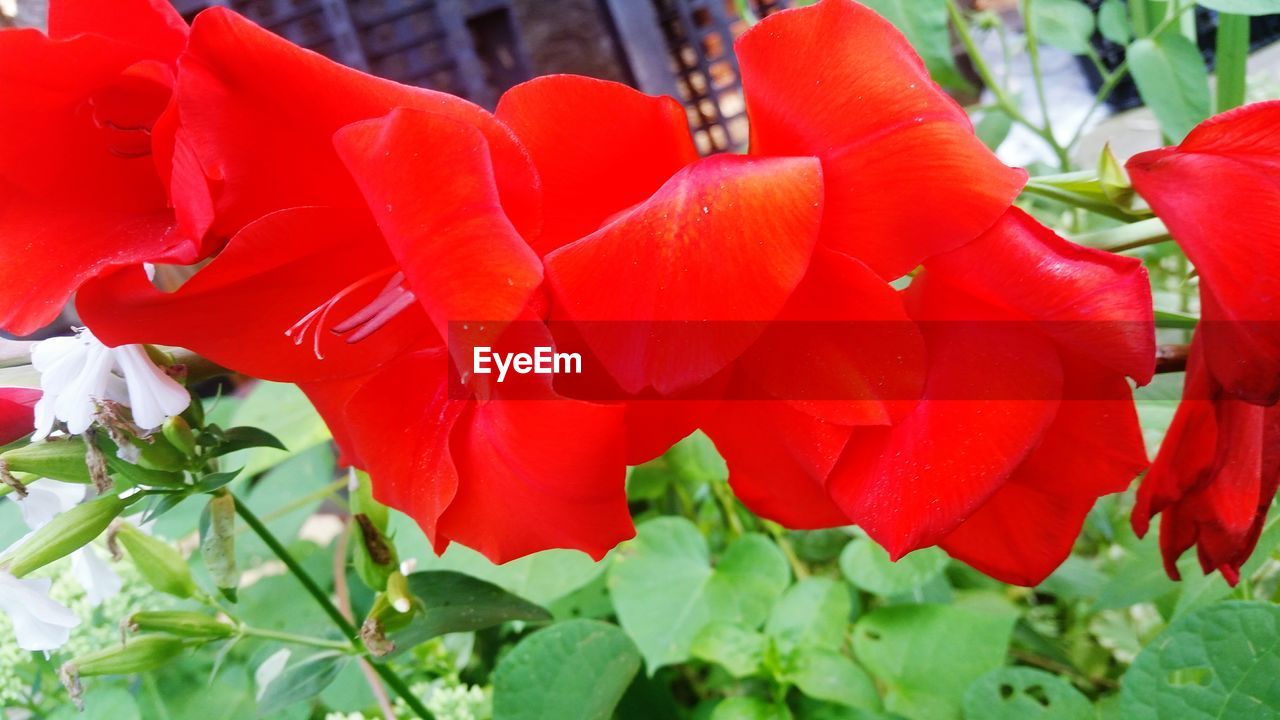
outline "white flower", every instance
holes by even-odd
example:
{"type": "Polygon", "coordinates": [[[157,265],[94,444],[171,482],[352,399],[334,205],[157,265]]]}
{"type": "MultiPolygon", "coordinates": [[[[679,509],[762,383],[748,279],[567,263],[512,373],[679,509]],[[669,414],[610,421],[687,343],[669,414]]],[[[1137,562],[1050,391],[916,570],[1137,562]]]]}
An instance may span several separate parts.
{"type": "MultiPolygon", "coordinates": [[[[29,486],[27,496],[18,500],[19,508],[28,527],[33,531],[45,525],[59,514],[72,508],[84,500],[87,493],[87,486],[44,479],[29,486]]],[[[84,546],[71,555],[71,574],[84,590],[89,603],[95,607],[119,592],[122,584],[115,572],[102,560],[91,546],[84,546]]]]}
{"type": "Polygon", "coordinates": [[[0,570],[0,608],[11,618],[17,643],[23,649],[29,651],[50,651],[59,648],[68,641],[71,629],[80,624],[80,619],[72,611],[51,599],[48,594],[53,581],[47,578],[37,579],[18,579],[6,572],[0,570]]]}
{"type": "Polygon", "coordinates": [[[16,0],[0,0],[0,15],[10,18],[15,18],[17,15],[17,4],[16,0]]]}
{"type": "Polygon", "coordinates": [[[42,396],[35,408],[35,440],[42,440],[52,432],[57,421],[66,422],[68,433],[77,434],[85,432],[93,423],[100,403],[109,400],[132,408],[134,423],[145,430],[158,429],[169,417],[179,414],[187,408],[191,399],[185,388],[153,363],[141,345],[126,345],[115,348],[107,348],[86,329],[80,329],[76,336],[53,338],[36,344],[32,350],[32,364],[41,375],[42,396]]]}

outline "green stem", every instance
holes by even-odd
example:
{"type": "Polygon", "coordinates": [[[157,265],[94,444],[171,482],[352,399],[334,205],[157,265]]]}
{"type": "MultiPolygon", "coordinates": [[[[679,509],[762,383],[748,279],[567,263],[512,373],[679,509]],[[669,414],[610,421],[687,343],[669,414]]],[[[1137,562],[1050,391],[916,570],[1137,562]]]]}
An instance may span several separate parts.
{"type": "Polygon", "coordinates": [[[1246,16],[1220,12],[1216,49],[1217,93],[1217,112],[1221,113],[1244,104],[1246,93],[1247,62],[1250,38],[1250,18],[1246,16]]]}
{"type": "Polygon", "coordinates": [[[744,535],[744,528],[736,510],[735,499],[727,484],[714,480],[709,483],[713,494],[719,502],[723,513],[732,533],[735,537],[744,535]]]}
{"type": "Polygon", "coordinates": [[[1127,221],[1133,219],[1127,213],[1111,204],[1083,194],[1073,192],[1049,185],[1043,185],[1033,181],[1025,186],[1023,193],[1056,201],[1114,219],[1127,221]]]}
{"type": "Polygon", "coordinates": [[[1123,226],[1077,236],[1073,240],[1080,244],[1116,253],[1165,242],[1172,239],[1167,228],[1159,218],[1153,218],[1123,226]]]}
{"type": "Polygon", "coordinates": [[[1022,0],[1021,7],[1027,44],[1027,48],[1035,91],[1043,123],[1042,127],[1046,138],[1058,157],[1063,172],[1067,172],[1071,164],[1069,155],[1064,147],[1058,143],[1053,131],[1041,69],[1039,47],[1031,12],[1032,0],[1022,0]]]}
{"type": "Polygon", "coordinates": [[[352,644],[348,642],[329,640],[258,628],[243,626],[240,629],[241,634],[247,637],[274,640],[289,644],[303,645],[334,650],[348,654],[357,654],[352,644]]]}
{"type": "MultiPolygon", "coordinates": [[[[240,499],[235,498],[236,512],[284,564],[340,630],[356,654],[364,655],[355,626],[343,616],[327,595],[272,533],[240,499]]],[[[385,664],[371,660],[369,664],[390,689],[399,696],[417,716],[426,720],[432,720],[433,716],[413,693],[404,680],[385,664]]]]}
{"type": "Polygon", "coordinates": [[[1148,10],[1147,0],[1129,0],[1129,6],[1131,21],[1136,35],[1141,36],[1145,36],[1150,28],[1150,18],[1148,10]]]}

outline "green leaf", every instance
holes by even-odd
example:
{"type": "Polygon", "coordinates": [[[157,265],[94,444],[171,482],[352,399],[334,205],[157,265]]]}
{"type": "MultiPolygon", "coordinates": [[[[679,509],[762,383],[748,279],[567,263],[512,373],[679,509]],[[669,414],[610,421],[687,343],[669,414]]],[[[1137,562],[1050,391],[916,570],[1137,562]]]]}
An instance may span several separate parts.
{"type": "Polygon", "coordinates": [[[572,620],[548,627],[527,637],[499,661],[494,674],[494,720],[548,720],[562,718],[589,720],[608,720],[640,668],[641,659],[632,641],[614,625],[592,620],[572,620]]]}
{"type": "Polygon", "coordinates": [[[1095,26],[1095,19],[1092,11],[1081,0],[1037,0],[1030,4],[1031,10],[1030,22],[1037,38],[1041,41],[1077,55],[1085,54],[1088,50],[1095,26]]]}
{"type": "Polygon", "coordinates": [[[968,89],[970,85],[956,67],[948,22],[947,0],[864,0],[864,4],[883,16],[901,31],[924,61],[934,81],[941,85],[956,89],[968,89]]]}
{"type": "Polygon", "coordinates": [[[273,467],[294,455],[299,454],[330,439],[329,431],[306,397],[296,385],[261,381],[235,410],[232,424],[260,429],[276,438],[278,443],[288,448],[287,452],[269,446],[250,449],[240,452],[228,465],[234,467],[243,465],[245,477],[251,477],[273,467]]]}
{"type": "Polygon", "coordinates": [[[800,647],[788,660],[784,679],[791,682],[805,694],[812,698],[856,708],[871,710],[880,710],[881,702],[873,681],[867,673],[846,656],[834,650],[817,647],[800,647]]]}
{"type": "Polygon", "coordinates": [[[965,694],[963,703],[964,715],[967,720],[1092,720],[1094,712],[1089,700],[1068,682],[1059,677],[1037,669],[1021,667],[1009,667],[995,670],[983,676],[973,683],[965,694]]]}
{"type": "Polygon", "coordinates": [[[1221,12],[1252,16],[1275,14],[1280,14],[1280,0],[1197,0],[1198,4],[1204,7],[1221,12]]]}
{"type": "Polygon", "coordinates": [[[704,661],[720,665],[736,678],[744,678],[756,674],[760,671],[765,649],[765,637],[757,632],[727,623],[714,622],[705,626],[695,637],[690,648],[691,655],[704,661]]]}
{"type": "Polygon", "coordinates": [[[1143,99],[1154,113],[1164,132],[1173,142],[1180,142],[1198,123],[1210,116],[1211,104],[1207,71],[1198,47],[1190,40],[1179,33],[1170,31],[1153,38],[1141,38],[1129,46],[1127,55],[1131,72],[1143,99]]]}
{"type": "Polygon", "coordinates": [[[223,432],[223,441],[209,454],[212,458],[243,450],[258,448],[269,448],[287,452],[288,448],[277,438],[272,434],[257,427],[233,427],[223,432]]]}
{"type": "Polygon", "coordinates": [[[1132,32],[1128,16],[1127,0],[1105,0],[1099,9],[1097,21],[1100,33],[1108,40],[1119,45],[1127,45],[1132,39],[1132,32]]]}
{"type": "Polygon", "coordinates": [[[855,586],[874,594],[884,596],[900,594],[920,587],[943,571],[948,561],[948,556],[941,550],[934,548],[918,550],[903,557],[896,562],[891,561],[887,552],[871,540],[857,539],[847,545],[841,553],[839,563],[842,573],[855,586]]]}
{"type": "Polygon", "coordinates": [[[1132,720],[1190,720],[1236,718],[1263,720],[1280,718],[1280,612],[1280,607],[1265,603],[1229,602],[1207,607],[1177,619],[1141,653],[1121,681],[1121,715],[1132,720]]]}
{"type": "Polygon", "coordinates": [[[791,720],[792,715],[785,705],[776,705],[754,697],[738,696],[728,698],[717,704],[711,713],[709,720],[791,720]]]}
{"type": "Polygon", "coordinates": [[[789,588],[773,609],[766,626],[766,632],[786,646],[811,646],[838,649],[844,645],[846,630],[850,622],[853,604],[849,590],[844,584],[829,578],[811,577],[803,580],[789,588]]]}
{"type": "Polygon", "coordinates": [[[412,620],[407,627],[391,636],[398,652],[407,650],[425,641],[448,633],[477,631],[514,620],[533,622],[549,621],[552,617],[545,609],[510,593],[491,583],[451,571],[425,571],[408,576],[408,586],[417,606],[412,620]]]}
{"type": "Polygon", "coordinates": [[[942,605],[903,605],[882,608],[860,619],[855,625],[853,645],[856,656],[867,670],[889,688],[885,700],[886,709],[914,720],[943,720],[959,718],[963,695],[969,684],[984,674],[1003,665],[1016,616],[942,605]]]}
{"type": "Polygon", "coordinates": [[[727,622],[755,629],[767,619],[770,609],[789,583],[790,573],[786,560],[777,546],[761,535],[748,533],[735,541],[713,569],[705,540],[695,525],[680,517],[662,517],[640,525],[637,537],[617,557],[610,572],[610,591],[621,625],[638,644],[651,674],[662,666],[684,661],[690,657],[690,647],[697,634],[711,621],[727,622]]]}
{"type": "Polygon", "coordinates": [[[975,132],[979,139],[992,151],[996,150],[1007,138],[1012,129],[1013,123],[1012,117],[999,108],[989,108],[982,111],[979,118],[975,124],[975,132]]]}
{"type": "MultiPolygon", "coordinates": [[[[350,657],[334,652],[326,652],[311,656],[295,664],[286,667],[277,673],[268,668],[260,668],[257,703],[259,716],[270,716],[293,704],[314,698],[330,684],[349,661],[350,657]]],[[[264,665],[278,660],[278,654],[271,657],[264,665]]],[[[281,651],[286,659],[288,651],[281,651]]]]}

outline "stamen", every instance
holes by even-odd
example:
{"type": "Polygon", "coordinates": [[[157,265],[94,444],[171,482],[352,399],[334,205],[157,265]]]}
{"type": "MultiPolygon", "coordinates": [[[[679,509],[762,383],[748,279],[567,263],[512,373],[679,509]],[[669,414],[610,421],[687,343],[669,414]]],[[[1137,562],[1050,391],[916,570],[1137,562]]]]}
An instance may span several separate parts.
{"type": "Polygon", "coordinates": [[[325,302],[308,313],[298,321],[283,334],[294,339],[294,344],[300,346],[308,332],[313,332],[313,352],[318,360],[323,360],[324,356],[320,348],[321,334],[318,329],[323,327],[328,315],[337,304],[351,294],[372,282],[378,281],[390,274],[395,275],[395,268],[391,267],[376,271],[352,283],[341,290],[325,302]]]}
{"type": "Polygon", "coordinates": [[[311,311],[285,332],[285,336],[293,338],[294,344],[300,346],[309,332],[313,335],[313,351],[317,359],[324,360],[320,347],[321,330],[326,326],[329,313],[347,296],[359,289],[394,272],[384,287],[370,303],[331,328],[332,333],[341,335],[354,331],[345,341],[349,344],[357,343],[367,338],[391,322],[397,316],[416,302],[415,294],[403,286],[405,275],[401,272],[395,272],[395,268],[387,268],[360,279],[340,291],[327,301],[311,311]]]}
{"type": "Polygon", "coordinates": [[[396,299],[399,294],[406,292],[400,285],[404,278],[403,272],[398,272],[391,279],[376,298],[366,307],[334,327],[333,332],[341,334],[349,331],[368,321],[381,310],[396,299]]]}
{"type": "Polygon", "coordinates": [[[349,344],[354,344],[368,337],[386,325],[401,312],[416,302],[416,296],[410,291],[402,291],[392,303],[379,312],[356,332],[345,341],[349,344]]]}

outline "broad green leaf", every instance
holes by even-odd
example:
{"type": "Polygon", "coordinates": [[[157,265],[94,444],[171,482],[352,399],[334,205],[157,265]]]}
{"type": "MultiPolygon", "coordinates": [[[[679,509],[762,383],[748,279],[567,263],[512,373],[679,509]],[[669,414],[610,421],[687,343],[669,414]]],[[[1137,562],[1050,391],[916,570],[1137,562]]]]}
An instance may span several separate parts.
{"type": "Polygon", "coordinates": [[[850,623],[853,605],[849,590],[844,584],[828,578],[812,577],[803,580],[789,588],[773,609],[766,626],[766,632],[784,645],[795,646],[802,645],[838,649],[843,646],[847,627],[850,623]]]}
{"type": "Polygon", "coordinates": [[[774,603],[789,584],[789,567],[779,548],[762,535],[748,534],[734,541],[713,569],[705,539],[690,521],[676,517],[663,517],[641,524],[637,537],[618,554],[609,575],[610,593],[621,624],[638,645],[651,673],[663,666],[684,661],[690,656],[690,647],[697,634],[711,621],[729,622],[753,630],[764,623],[774,603]]]}
{"type": "Polygon", "coordinates": [[[765,648],[766,638],[759,633],[727,623],[714,622],[705,626],[695,637],[690,648],[691,655],[707,662],[718,664],[736,678],[742,678],[757,674],[760,670],[765,648]]]}
{"type": "Polygon", "coordinates": [[[252,477],[329,439],[329,431],[306,397],[296,385],[260,381],[238,406],[233,415],[233,425],[257,428],[271,435],[289,450],[284,451],[271,447],[259,447],[232,454],[226,462],[226,467],[244,467],[244,477],[252,477]]]}
{"type": "Polygon", "coordinates": [[[1252,720],[1273,720],[1280,717],[1280,612],[1280,607],[1266,603],[1229,602],[1207,607],[1177,619],[1141,653],[1121,681],[1122,715],[1133,720],[1198,720],[1248,718],[1252,720]]]}
{"type": "Polygon", "coordinates": [[[855,625],[853,645],[856,657],[869,672],[887,686],[886,709],[914,720],[945,720],[959,718],[963,696],[969,685],[980,676],[1003,665],[1016,615],[991,613],[944,605],[903,605],[882,608],[860,619],[855,625]]]}
{"type": "Polygon", "coordinates": [[[1144,100],[1154,113],[1164,132],[1174,142],[1181,141],[1193,127],[1210,115],[1212,105],[1208,82],[1208,73],[1198,47],[1182,34],[1170,31],[1153,38],[1141,38],[1130,45],[1127,54],[1131,73],[1144,100]]]}
{"type": "Polygon", "coordinates": [[[864,4],[883,16],[901,31],[924,61],[934,81],[941,85],[957,89],[967,89],[969,84],[957,69],[952,48],[946,0],[864,0],[864,4]]]}
{"type": "Polygon", "coordinates": [[[1128,8],[1126,0],[1105,0],[1099,9],[1097,21],[1100,33],[1108,40],[1119,45],[1127,45],[1132,39],[1132,31],[1128,15],[1128,8]]]}
{"type": "Polygon", "coordinates": [[[787,660],[784,678],[793,683],[806,695],[812,698],[856,708],[878,711],[881,707],[881,702],[871,677],[846,656],[834,650],[815,647],[800,647],[787,660]]]}
{"type": "Polygon", "coordinates": [[[1280,14],[1280,0],[1197,0],[1198,4],[1207,8],[1221,12],[1253,16],[1275,14],[1280,14]]]}
{"type": "Polygon", "coordinates": [[[80,712],[69,702],[63,703],[53,715],[49,716],[51,720],[140,720],[142,716],[137,703],[132,695],[125,689],[117,687],[90,685],[82,698],[84,705],[84,711],[80,712]]]}
{"type": "Polygon", "coordinates": [[[415,600],[416,608],[413,619],[407,627],[391,635],[390,639],[395,643],[397,652],[405,651],[425,641],[448,633],[476,631],[514,620],[533,622],[549,621],[552,617],[545,609],[510,593],[491,583],[451,571],[425,571],[408,576],[409,591],[415,600]]]}
{"type": "Polygon", "coordinates": [[[970,686],[964,697],[963,706],[965,720],[1092,720],[1094,712],[1089,700],[1068,682],[1059,677],[1037,669],[1022,667],[1007,667],[995,670],[981,677],[970,686]]]}
{"type": "MultiPolygon", "coordinates": [[[[326,652],[311,656],[299,662],[285,667],[277,672],[275,667],[267,668],[268,672],[258,672],[259,679],[257,700],[258,711],[261,716],[270,716],[293,704],[315,698],[334,680],[351,658],[335,652],[326,652]]],[[[286,651],[280,651],[285,654],[273,655],[266,663],[277,664],[280,658],[289,659],[286,651]]]]}
{"type": "Polygon", "coordinates": [[[855,586],[874,594],[884,596],[900,594],[918,588],[943,571],[949,558],[941,549],[927,548],[913,552],[894,562],[890,560],[887,552],[870,539],[858,539],[849,543],[842,551],[839,562],[842,573],[855,586]]]}
{"type": "Polygon", "coordinates": [[[527,637],[499,661],[494,674],[494,720],[549,720],[563,718],[587,720],[608,720],[640,668],[641,659],[632,641],[617,626],[593,620],[572,620],[548,627],[527,637]]]}
{"type": "Polygon", "coordinates": [[[717,705],[711,713],[709,720],[792,720],[792,715],[785,705],[776,705],[755,697],[743,696],[728,697],[717,705]]]}
{"type": "Polygon", "coordinates": [[[208,455],[215,457],[243,450],[247,450],[255,448],[268,448],[286,452],[288,448],[277,438],[267,431],[254,427],[233,427],[224,432],[223,441],[208,455]]]}
{"type": "Polygon", "coordinates": [[[999,148],[1007,138],[1012,129],[1013,120],[1007,113],[998,108],[989,108],[982,111],[975,124],[975,132],[979,139],[990,149],[994,151],[999,148]]]}
{"type": "Polygon", "coordinates": [[[1041,41],[1078,55],[1087,53],[1095,25],[1095,18],[1089,7],[1079,0],[1035,0],[1031,5],[1031,21],[1036,37],[1041,41]]]}

